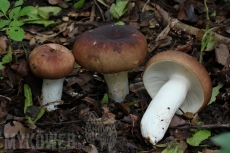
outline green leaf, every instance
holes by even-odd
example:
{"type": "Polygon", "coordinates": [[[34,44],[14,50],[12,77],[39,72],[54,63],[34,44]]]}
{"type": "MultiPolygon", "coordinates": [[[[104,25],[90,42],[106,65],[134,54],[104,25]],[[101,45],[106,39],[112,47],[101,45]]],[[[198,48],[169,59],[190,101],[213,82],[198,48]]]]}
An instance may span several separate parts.
{"type": "Polygon", "coordinates": [[[49,13],[46,12],[40,9],[38,9],[38,12],[39,16],[46,20],[50,19],[49,18],[49,13]]]}
{"type": "Polygon", "coordinates": [[[0,13],[0,17],[3,17],[4,15],[1,11],[0,13]]]}
{"type": "Polygon", "coordinates": [[[108,103],[109,100],[107,92],[106,95],[105,93],[101,101],[103,103],[108,103]]]}
{"type": "Polygon", "coordinates": [[[2,64],[6,64],[11,62],[12,60],[12,51],[9,47],[8,53],[7,54],[3,56],[2,60],[2,64]]]}
{"type": "Polygon", "coordinates": [[[4,68],[4,66],[2,62],[0,62],[0,70],[3,70],[4,68]]]}
{"type": "Polygon", "coordinates": [[[85,0],[79,0],[78,2],[74,3],[74,8],[79,9],[83,7],[85,3],[85,0]]]}
{"type": "Polygon", "coordinates": [[[210,16],[215,17],[217,16],[217,13],[215,9],[211,14],[210,16]]]}
{"type": "Polygon", "coordinates": [[[10,2],[7,0],[0,0],[0,10],[4,13],[2,14],[6,14],[6,13],[10,6],[10,2]]]}
{"type": "MultiPolygon", "coordinates": [[[[62,10],[60,7],[52,6],[48,6],[50,7],[38,7],[38,10],[41,11],[42,11],[49,14],[56,15],[62,10]]],[[[39,12],[38,13],[40,16],[39,12]]]]}
{"type": "Polygon", "coordinates": [[[117,1],[116,4],[113,3],[110,8],[110,12],[113,17],[117,19],[118,19],[123,15],[125,14],[127,10],[126,7],[129,1],[130,0],[123,0],[121,1],[117,1]]]}
{"type": "Polygon", "coordinates": [[[11,39],[15,41],[22,41],[24,37],[25,33],[23,29],[19,27],[11,27],[6,30],[6,34],[9,35],[10,39],[11,39]]]}
{"type": "Polygon", "coordinates": [[[46,111],[45,108],[41,108],[37,116],[36,117],[33,121],[33,123],[37,122],[37,120],[41,118],[45,112],[46,111]]]}
{"type": "Polygon", "coordinates": [[[230,137],[230,133],[229,132],[227,133],[223,133],[213,137],[211,139],[214,143],[220,146],[225,149],[227,149],[230,153],[230,147],[229,143],[230,137]]]}
{"type": "Polygon", "coordinates": [[[18,19],[18,15],[21,9],[20,5],[19,7],[14,8],[10,11],[9,16],[9,17],[12,21],[12,19],[17,20],[18,19]]]}
{"type": "Polygon", "coordinates": [[[219,93],[219,89],[223,87],[224,83],[221,83],[219,84],[215,87],[212,89],[212,95],[210,100],[208,104],[209,105],[216,101],[216,97],[219,93]]]}
{"type": "Polygon", "coordinates": [[[200,130],[196,132],[191,138],[187,138],[186,141],[189,145],[194,146],[199,146],[201,142],[207,139],[211,136],[211,132],[208,130],[200,130]]]}
{"type": "Polygon", "coordinates": [[[23,4],[23,0],[19,0],[15,2],[14,7],[21,6],[23,4]]]}
{"type": "MultiPolygon", "coordinates": [[[[24,113],[26,114],[26,111],[29,106],[33,106],[32,95],[32,93],[30,87],[26,84],[24,84],[24,94],[25,98],[24,113]]],[[[32,120],[30,116],[26,115],[26,116],[27,119],[30,124],[33,124],[37,122],[37,120],[41,118],[45,112],[45,110],[46,109],[42,108],[40,109],[38,114],[34,120],[32,120]]]]}
{"type": "Polygon", "coordinates": [[[33,105],[32,97],[32,93],[30,87],[26,84],[24,84],[24,93],[25,99],[24,112],[26,115],[26,111],[28,107],[33,105]]]}
{"type": "Polygon", "coordinates": [[[4,28],[7,24],[8,26],[9,20],[1,20],[0,23],[0,28],[4,28]]]}
{"type": "Polygon", "coordinates": [[[208,42],[204,51],[212,51],[219,43],[219,38],[217,37],[214,36],[216,35],[211,35],[210,33],[209,37],[210,35],[210,38],[208,42]]]}
{"type": "Polygon", "coordinates": [[[113,18],[118,19],[120,18],[119,14],[116,12],[115,7],[116,9],[116,4],[113,3],[110,7],[110,14],[111,14],[113,18]]]}
{"type": "Polygon", "coordinates": [[[24,24],[23,21],[22,21],[15,20],[11,22],[9,26],[10,28],[13,27],[19,27],[23,25],[24,24]]]}
{"type": "Polygon", "coordinates": [[[167,146],[161,153],[183,153],[183,149],[182,145],[184,145],[180,143],[175,140],[170,141],[172,142],[166,143],[166,147],[167,146]]]}
{"type": "Polygon", "coordinates": [[[31,19],[43,19],[39,16],[38,11],[38,7],[34,7],[33,11],[32,9],[31,12],[30,12],[26,15],[31,19]]]}
{"type": "Polygon", "coordinates": [[[116,25],[124,25],[126,24],[122,21],[119,21],[114,24],[116,25]]]}
{"type": "Polygon", "coordinates": [[[29,14],[31,11],[35,9],[35,7],[31,6],[27,6],[23,8],[22,8],[19,13],[18,17],[24,16],[29,14]]]}
{"type": "Polygon", "coordinates": [[[37,121],[38,120],[42,117],[45,112],[45,109],[44,108],[40,108],[39,112],[35,119],[33,121],[32,118],[30,116],[26,115],[26,117],[27,121],[31,124],[35,124],[37,121]]]}

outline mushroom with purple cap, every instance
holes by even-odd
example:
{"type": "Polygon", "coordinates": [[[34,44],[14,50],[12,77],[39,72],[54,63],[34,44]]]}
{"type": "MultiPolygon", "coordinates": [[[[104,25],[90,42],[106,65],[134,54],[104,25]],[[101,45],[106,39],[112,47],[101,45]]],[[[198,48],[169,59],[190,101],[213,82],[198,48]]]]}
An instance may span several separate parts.
{"type": "Polygon", "coordinates": [[[152,57],[147,63],[143,76],[143,82],[146,89],[152,99],[149,105],[142,118],[141,123],[141,130],[142,136],[152,143],[154,145],[163,138],[174,114],[182,115],[182,111],[187,112],[195,113],[199,112],[206,106],[210,99],[212,90],[212,85],[211,80],[207,71],[196,59],[189,55],[185,53],[178,51],[164,51],[152,57]]]}
{"type": "Polygon", "coordinates": [[[75,59],[78,64],[84,68],[94,72],[102,73],[107,84],[108,90],[109,98],[117,102],[123,102],[126,96],[129,92],[128,79],[128,71],[140,65],[143,61],[147,53],[147,42],[145,36],[140,32],[134,28],[130,26],[126,25],[105,25],[88,31],[78,36],[74,44],[73,48],[73,52],[75,59]]]}
{"type": "Polygon", "coordinates": [[[42,91],[42,104],[47,110],[48,111],[52,111],[56,109],[56,105],[60,104],[61,103],[61,99],[63,87],[64,77],[68,75],[73,69],[75,61],[73,55],[67,48],[63,46],[58,44],[51,43],[49,44],[45,44],[34,48],[29,57],[29,65],[31,70],[34,75],[40,78],[43,78],[42,91]]]}

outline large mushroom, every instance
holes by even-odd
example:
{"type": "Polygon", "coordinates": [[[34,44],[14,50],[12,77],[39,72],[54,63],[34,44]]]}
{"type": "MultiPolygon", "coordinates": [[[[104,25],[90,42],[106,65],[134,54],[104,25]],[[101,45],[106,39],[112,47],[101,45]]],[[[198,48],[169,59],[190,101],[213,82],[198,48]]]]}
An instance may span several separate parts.
{"type": "Polygon", "coordinates": [[[135,29],[130,26],[124,25],[123,26],[117,25],[105,25],[97,28],[86,32],[78,36],[74,44],[73,48],[73,52],[76,62],[83,67],[91,71],[95,72],[102,73],[107,84],[109,97],[116,102],[123,102],[126,96],[129,92],[128,79],[128,71],[136,67],[142,63],[145,58],[147,51],[147,42],[145,37],[142,33],[135,29]]]}
{"type": "Polygon", "coordinates": [[[61,103],[61,99],[63,86],[64,77],[68,75],[73,69],[75,61],[72,53],[65,47],[61,45],[55,44],[45,44],[34,48],[29,57],[29,65],[31,70],[34,75],[40,78],[43,78],[42,93],[42,105],[44,105],[48,112],[56,109],[56,105],[57,105],[61,103]]]}
{"type": "Polygon", "coordinates": [[[158,54],[152,57],[148,62],[145,69],[143,76],[143,82],[145,87],[152,99],[149,105],[142,118],[141,123],[141,130],[142,136],[148,140],[154,145],[163,138],[174,114],[180,115],[184,112],[188,112],[195,113],[199,112],[206,106],[210,99],[212,86],[211,80],[207,71],[196,59],[189,55],[185,53],[177,51],[166,51],[158,54]]]}

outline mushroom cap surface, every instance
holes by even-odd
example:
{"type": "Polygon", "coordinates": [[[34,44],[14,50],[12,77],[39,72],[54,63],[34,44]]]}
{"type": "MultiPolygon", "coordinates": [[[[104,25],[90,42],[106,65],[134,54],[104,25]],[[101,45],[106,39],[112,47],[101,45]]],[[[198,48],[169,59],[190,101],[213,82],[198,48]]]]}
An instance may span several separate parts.
{"type": "Polygon", "coordinates": [[[136,67],[142,63],[147,53],[147,42],[145,37],[142,33],[130,26],[126,25],[108,25],[102,26],[85,32],[77,37],[73,47],[73,52],[76,62],[83,67],[91,71],[102,73],[115,73],[132,69],[136,67]]]}
{"type": "MultiPolygon", "coordinates": [[[[143,78],[144,85],[150,96],[154,98],[157,93],[162,86],[169,80],[171,75],[178,74],[184,76],[190,81],[190,88],[183,103],[180,108],[184,112],[190,112],[195,113],[200,111],[206,106],[210,99],[212,91],[212,85],[211,80],[207,71],[196,59],[189,55],[185,53],[178,51],[174,51],[166,51],[159,53],[151,58],[147,63],[145,69],[144,73],[143,78]]],[[[177,114],[181,115],[183,113],[179,110],[177,110],[177,114]]],[[[176,91],[176,86],[175,89],[176,91]]]]}
{"type": "Polygon", "coordinates": [[[59,79],[64,77],[68,75],[73,69],[75,61],[72,53],[65,47],[61,45],[57,44],[45,44],[34,48],[29,57],[29,65],[31,70],[34,75],[40,78],[47,79],[59,79]]]}

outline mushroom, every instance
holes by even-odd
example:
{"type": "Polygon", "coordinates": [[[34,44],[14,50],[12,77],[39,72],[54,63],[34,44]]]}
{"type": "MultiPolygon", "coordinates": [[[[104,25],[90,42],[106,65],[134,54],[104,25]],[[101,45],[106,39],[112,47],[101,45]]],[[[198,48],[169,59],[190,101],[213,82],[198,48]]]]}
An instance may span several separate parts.
{"type": "Polygon", "coordinates": [[[95,72],[102,73],[107,84],[109,97],[116,102],[123,102],[126,96],[129,92],[128,79],[128,71],[136,67],[142,63],[147,53],[147,42],[145,37],[142,33],[128,25],[107,25],[96,28],[83,33],[84,34],[79,35],[74,44],[73,48],[73,52],[76,62],[81,66],[91,71],[95,72]]]}
{"type": "Polygon", "coordinates": [[[75,61],[72,53],[65,47],[61,45],[51,43],[53,44],[47,44],[39,46],[35,48],[34,48],[29,57],[29,65],[31,70],[34,75],[40,78],[43,78],[42,91],[42,105],[49,111],[55,110],[57,105],[61,103],[61,99],[63,86],[64,77],[68,75],[73,69],[75,61]]]}
{"type": "Polygon", "coordinates": [[[212,86],[211,80],[207,71],[196,59],[189,55],[185,53],[178,51],[166,51],[158,54],[152,57],[147,63],[143,76],[143,82],[145,87],[152,99],[149,105],[142,118],[141,123],[141,130],[142,136],[152,143],[154,145],[163,138],[174,114],[182,115],[184,112],[188,112],[195,113],[199,112],[206,106],[210,99],[212,86]]]}

